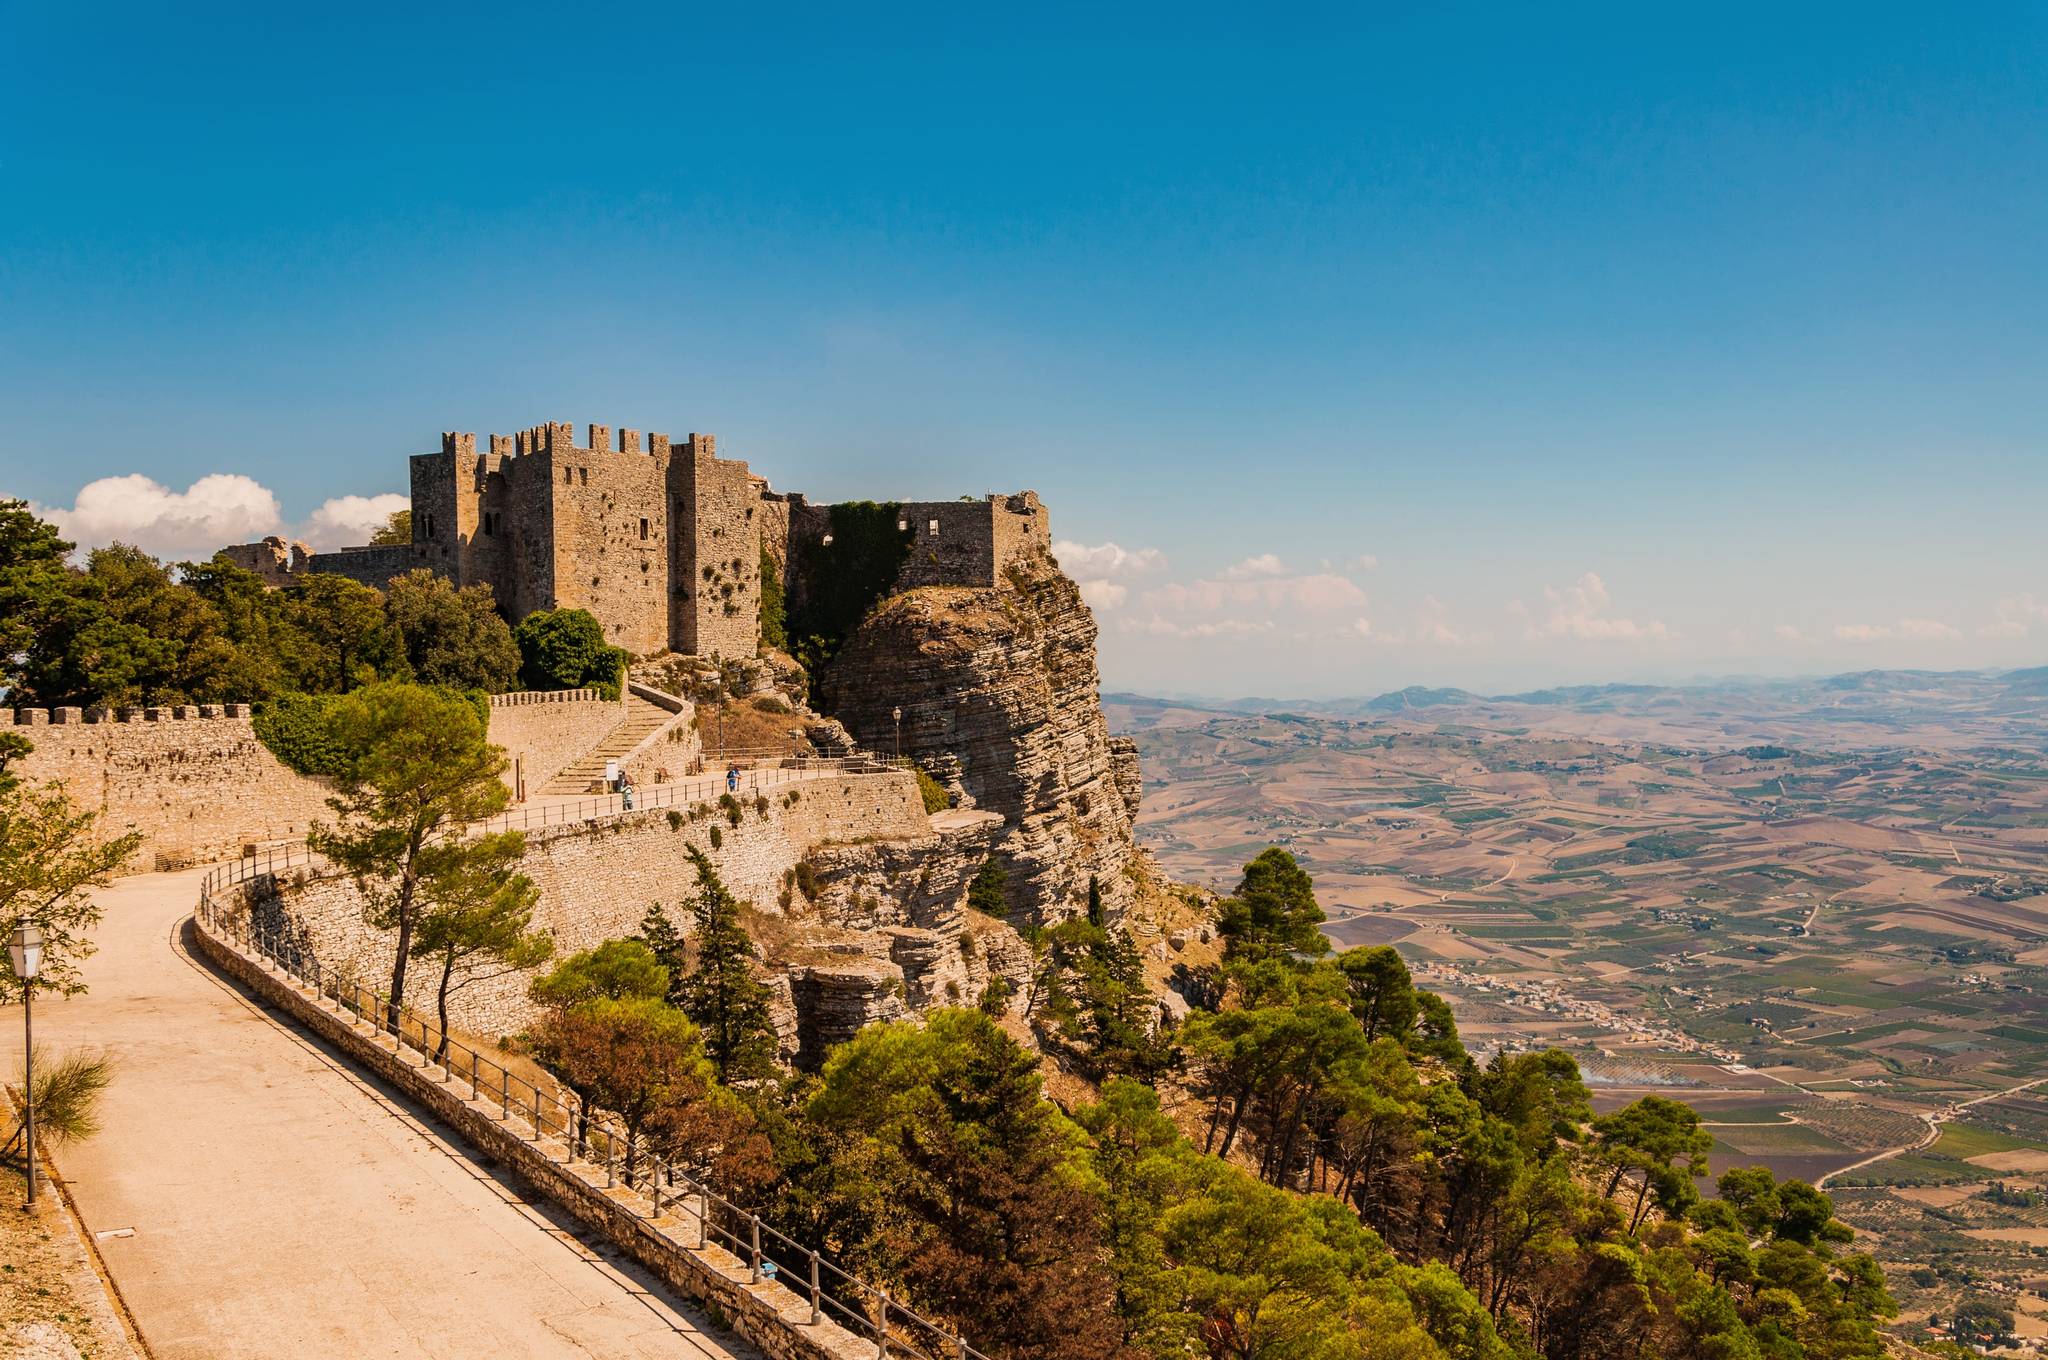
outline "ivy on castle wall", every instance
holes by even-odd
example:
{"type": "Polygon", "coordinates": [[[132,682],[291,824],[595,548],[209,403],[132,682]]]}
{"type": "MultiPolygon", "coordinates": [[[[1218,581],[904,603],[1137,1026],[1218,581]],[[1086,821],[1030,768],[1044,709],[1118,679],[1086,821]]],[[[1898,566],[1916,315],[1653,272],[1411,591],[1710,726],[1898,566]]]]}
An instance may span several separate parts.
{"type": "Polygon", "coordinates": [[[831,505],[831,542],[805,542],[798,547],[805,590],[799,608],[792,612],[787,624],[797,659],[814,674],[830,661],[867,613],[895,584],[911,549],[913,534],[900,526],[902,504],[860,501],[831,505]]]}

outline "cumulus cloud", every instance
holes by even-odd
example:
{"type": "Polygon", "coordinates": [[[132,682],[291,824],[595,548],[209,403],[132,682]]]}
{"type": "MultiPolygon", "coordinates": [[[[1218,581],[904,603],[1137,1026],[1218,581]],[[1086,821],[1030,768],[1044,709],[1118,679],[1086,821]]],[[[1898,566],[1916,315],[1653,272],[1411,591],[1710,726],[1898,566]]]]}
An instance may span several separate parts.
{"type": "Polygon", "coordinates": [[[1546,585],[1540,612],[1518,601],[1511,602],[1510,611],[1523,620],[1525,636],[1531,640],[1564,639],[1588,641],[1666,641],[1676,636],[1661,620],[1640,621],[1610,614],[1611,595],[1605,583],[1597,573],[1587,572],[1563,591],[1546,585]]]}
{"type": "Polygon", "coordinates": [[[394,513],[410,508],[409,498],[396,492],[369,496],[347,495],[330,499],[314,510],[298,535],[317,551],[365,544],[378,529],[384,528],[394,513]]]}
{"type": "Polygon", "coordinates": [[[1879,624],[1861,623],[1837,625],[1832,631],[1837,640],[1860,643],[1890,640],[1923,641],[1945,641],[1962,637],[1960,630],[1940,621],[1916,618],[1904,618],[1895,623],[1879,624]]]}
{"type": "Polygon", "coordinates": [[[279,532],[284,522],[277,498],[257,481],[239,474],[212,474],[196,480],[184,491],[175,491],[139,473],[97,479],[81,488],[72,507],[36,508],[84,550],[118,541],[140,547],[153,554],[170,558],[208,557],[221,546],[279,532]]]}
{"type": "Polygon", "coordinates": [[[1196,614],[1215,614],[1235,610],[1252,609],[1270,612],[1285,609],[1321,614],[1363,609],[1368,600],[1365,592],[1347,578],[1327,573],[1259,579],[1215,579],[1165,585],[1145,591],[1143,601],[1155,611],[1196,614]]]}
{"type": "Polygon", "coordinates": [[[1221,574],[1223,579],[1233,581],[1287,575],[1287,567],[1276,554],[1266,553],[1247,558],[1227,569],[1221,574]]]}
{"type": "Polygon", "coordinates": [[[1106,612],[1121,609],[1128,600],[1129,588],[1125,585],[1100,578],[1080,580],[1077,584],[1084,601],[1093,609],[1106,612]]]}
{"type": "Polygon", "coordinates": [[[86,551],[115,542],[129,543],[165,560],[203,560],[222,547],[275,535],[305,539],[315,550],[362,544],[410,501],[404,495],[344,496],[330,499],[314,510],[301,526],[286,522],[276,495],[256,480],[241,474],[216,473],[199,478],[183,491],[173,490],[140,473],[101,478],[82,486],[70,507],[32,507],[86,551]]]}
{"type": "Polygon", "coordinates": [[[1787,624],[1778,624],[1773,629],[1773,635],[1781,641],[1798,642],[1803,640],[1803,635],[1797,626],[1787,624]]]}
{"type": "Polygon", "coordinates": [[[1054,555],[1075,580],[1085,601],[1098,612],[1109,612],[1121,609],[1129,598],[1129,586],[1122,583],[1130,577],[1144,575],[1162,567],[1165,561],[1163,553],[1156,548],[1126,549],[1112,541],[1097,545],[1087,545],[1069,540],[1060,540],[1053,544],[1054,555]]]}
{"type": "Polygon", "coordinates": [[[1199,639],[1253,635],[1273,631],[1275,624],[1269,620],[1224,619],[1187,622],[1168,619],[1156,613],[1143,618],[1126,618],[1119,623],[1119,630],[1126,633],[1154,636],[1199,639]]]}
{"type": "Polygon", "coordinates": [[[1114,577],[1144,574],[1162,567],[1165,561],[1163,553],[1157,548],[1126,549],[1112,541],[1092,546],[1061,539],[1053,544],[1053,552],[1066,571],[1077,579],[1114,577]]]}
{"type": "Polygon", "coordinates": [[[1996,604],[1994,621],[1979,628],[1979,636],[1995,638],[2015,638],[2028,636],[2035,626],[2048,626],[2048,603],[2039,602],[2029,593],[2002,599],[1996,604]]]}

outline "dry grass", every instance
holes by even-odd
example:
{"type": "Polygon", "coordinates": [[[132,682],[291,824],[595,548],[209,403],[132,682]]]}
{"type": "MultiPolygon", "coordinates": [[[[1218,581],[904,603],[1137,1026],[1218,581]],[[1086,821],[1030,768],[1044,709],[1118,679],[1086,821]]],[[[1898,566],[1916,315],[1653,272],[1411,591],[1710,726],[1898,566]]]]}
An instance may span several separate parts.
{"type": "MultiPolygon", "coordinates": [[[[44,1183],[35,1214],[21,1212],[26,1193],[24,1165],[17,1155],[0,1163],[0,1354],[27,1360],[67,1360],[71,1357],[111,1357],[132,1355],[88,1254],[54,1186],[44,1183]]],[[[12,1103],[0,1098],[0,1112],[10,1129],[18,1116],[12,1103]]]]}

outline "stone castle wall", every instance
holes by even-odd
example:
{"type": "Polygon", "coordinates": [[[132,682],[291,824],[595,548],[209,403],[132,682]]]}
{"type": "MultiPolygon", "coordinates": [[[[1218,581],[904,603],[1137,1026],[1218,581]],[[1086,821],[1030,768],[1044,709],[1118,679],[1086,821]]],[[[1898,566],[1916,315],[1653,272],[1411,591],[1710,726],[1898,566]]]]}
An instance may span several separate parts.
{"type": "Polygon", "coordinates": [[[504,777],[508,787],[518,793],[516,779],[523,778],[528,796],[534,795],[558,772],[594,748],[625,719],[623,700],[603,700],[593,688],[564,691],[530,691],[491,696],[488,739],[505,749],[508,762],[504,777]]]}
{"type": "MultiPolygon", "coordinates": [[[[716,807],[671,819],[669,809],[649,809],[594,822],[530,830],[523,869],[541,890],[534,926],[552,934],[560,957],[636,932],[648,903],[663,903],[679,927],[688,925],[687,903],[697,888],[687,849],[705,851],[736,898],[769,915],[780,914],[785,878],[804,855],[819,846],[889,842],[936,844],[913,777],[902,771],[812,779],[764,791],[765,809],[747,799],[736,827],[716,807]]],[[[390,937],[363,924],[361,896],[347,878],[317,878],[259,901],[258,908],[285,922],[323,962],[371,981],[389,975],[390,937]]],[[[458,992],[450,1010],[457,1026],[487,1037],[518,1032],[533,1016],[525,975],[479,981],[458,992]]],[[[429,999],[436,977],[425,967],[413,974],[415,1005],[429,999]]]]}
{"type": "Polygon", "coordinates": [[[77,805],[102,814],[96,830],[110,836],[137,829],[145,837],[132,869],[168,869],[237,855],[246,844],[302,837],[312,822],[331,815],[325,801],[332,791],[324,781],[302,776],[280,763],[255,735],[247,705],[200,705],[120,710],[92,722],[82,709],[16,710],[14,730],[33,744],[33,752],[19,765],[23,778],[57,783],[77,805]]]}

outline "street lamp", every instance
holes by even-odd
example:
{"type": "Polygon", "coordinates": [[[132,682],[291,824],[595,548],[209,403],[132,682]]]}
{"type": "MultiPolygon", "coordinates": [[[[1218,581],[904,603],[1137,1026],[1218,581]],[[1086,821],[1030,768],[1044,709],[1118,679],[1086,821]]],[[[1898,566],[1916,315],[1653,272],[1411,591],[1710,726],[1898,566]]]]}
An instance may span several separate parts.
{"type": "Polygon", "coordinates": [[[44,948],[44,934],[39,926],[25,921],[17,924],[9,938],[8,953],[13,972],[22,983],[24,1011],[25,1041],[24,1057],[25,1145],[27,1172],[27,1209],[33,1210],[38,1180],[34,1138],[34,1118],[32,1000],[33,981],[40,970],[44,948]]]}
{"type": "Polygon", "coordinates": [[[895,747],[894,753],[897,759],[901,760],[901,727],[902,711],[901,706],[892,708],[892,717],[895,727],[895,735],[894,739],[895,747]]]}

